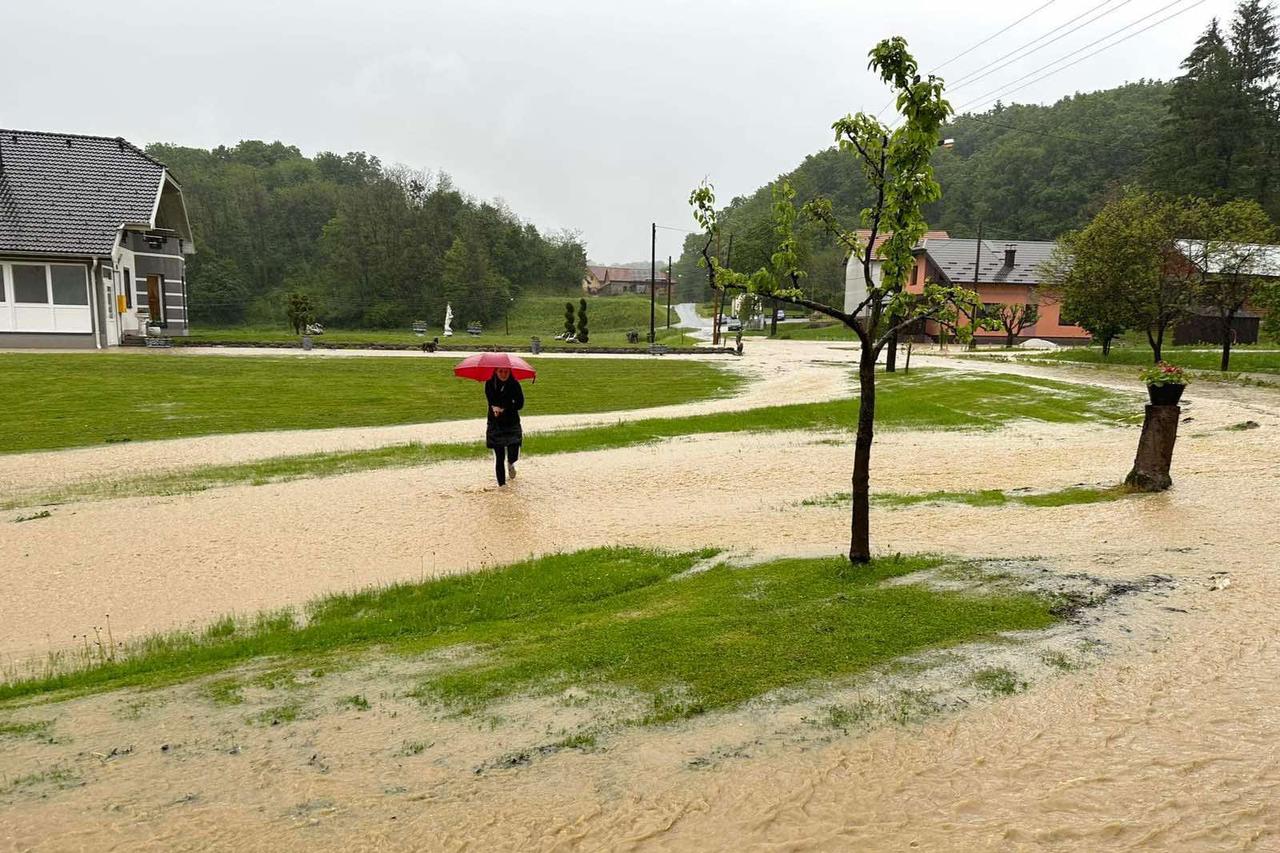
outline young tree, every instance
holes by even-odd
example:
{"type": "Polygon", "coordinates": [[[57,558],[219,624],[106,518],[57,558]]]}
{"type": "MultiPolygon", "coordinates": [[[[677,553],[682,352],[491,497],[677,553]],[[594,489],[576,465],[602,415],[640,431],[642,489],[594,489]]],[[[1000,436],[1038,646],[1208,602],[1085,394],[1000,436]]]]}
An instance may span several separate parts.
{"type": "Polygon", "coordinates": [[[289,323],[296,334],[303,334],[307,326],[314,321],[314,311],[310,296],[304,292],[298,291],[291,291],[286,298],[286,312],[289,323]]]}
{"type": "Polygon", "coordinates": [[[587,310],[587,300],[581,297],[580,301],[577,322],[577,341],[580,343],[587,343],[589,339],[588,319],[587,310]]]}
{"type": "Polygon", "coordinates": [[[1266,281],[1261,274],[1273,247],[1266,245],[1276,240],[1276,230],[1260,205],[1250,200],[1237,200],[1213,209],[1209,214],[1209,236],[1202,249],[1205,274],[1195,295],[1200,307],[1213,309],[1221,322],[1222,348],[1220,370],[1229,371],[1234,321],[1239,312],[1252,303],[1259,301],[1266,281]]]}
{"type": "MultiPolygon", "coordinates": [[[[860,397],[852,486],[850,561],[858,565],[870,561],[869,485],[876,402],[876,360],[896,331],[920,317],[931,317],[943,311],[948,299],[973,299],[958,289],[928,284],[922,294],[909,294],[905,288],[914,266],[913,248],[926,230],[922,208],[942,195],[929,161],[938,144],[940,127],[953,110],[943,96],[943,82],[932,75],[922,78],[903,38],[895,37],[879,42],[870,53],[870,67],[895,90],[900,122],[893,130],[865,112],[840,119],[832,125],[840,148],[854,152],[875,199],[860,217],[868,235],[865,240],[838,225],[830,200],[817,199],[804,206],[807,214],[825,225],[862,263],[865,292],[849,312],[817,300],[805,292],[786,255],[773,265],[786,275],[763,269],[748,277],[720,267],[709,249],[719,229],[713,188],[705,181],[690,195],[695,217],[706,233],[703,257],[711,289],[740,288],[830,316],[848,326],[860,340],[859,371],[860,397]],[[878,281],[872,276],[872,251],[880,234],[889,234],[879,254],[882,272],[878,281]]],[[[790,197],[774,200],[779,232],[787,231],[795,216],[790,197]]]]}
{"type": "Polygon", "coordinates": [[[565,312],[564,327],[566,337],[572,337],[575,333],[575,320],[574,307],[572,302],[565,302],[565,312]]]}
{"type": "Polygon", "coordinates": [[[984,313],[993,317],[1005,333],[1005,349],[1011,349],[1024,329],[1035,324],[1039,317],[1038,305],[1022,303],[998,303],[985,308],[984,313]]]}
{"type": "Polygon", "coordinates": [[[1129,328],[1133,321],[1128,303],[1121,298],[1119,287],[1086,259],[1084,263],[1076,264],[1080,232],[1068,232],[1058,239],[1050,258],[1041,269],[1045,283],[1051,287],[1051,297],[1061,305],[1062,315],[1090,333],[1094,340],[1101,344],[1104,359],[1109,356],[1113,340],[1129,328]]]}
{"type": "Polygon", "coordinates": [[[1197,199],[1168,197],[1130,187],[1102,208],[1090,223],[1063,242],[1073,256],[1064,281],[1059,282],[1069,314],[1081,322],[1093,324],[1106,318],[1106,325],[1120,325],[1145,331],[1155,362],[1160,362],[1167,330],[1189,312],[1202,276],[1203,244],[1182,245],[1183,240],[1200,236],[1205,232],[1207,204],[1197,199]]]}

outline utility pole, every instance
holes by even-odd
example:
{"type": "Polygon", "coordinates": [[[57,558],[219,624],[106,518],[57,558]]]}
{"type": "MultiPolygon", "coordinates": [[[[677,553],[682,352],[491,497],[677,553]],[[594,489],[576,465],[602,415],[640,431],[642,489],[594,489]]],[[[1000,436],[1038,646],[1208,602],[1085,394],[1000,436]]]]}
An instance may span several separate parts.
{"type": "Polygon", "coordinates": [[[651,232],[651,308],[650,327],[648,340],[651,345],[656,342],[655,317],[656,259],[656,223],[652,223],[651,232]]]}
{"type": "Polygon", "coordinates": [[[669,254],[668,260],[667,283],[667,304],[666,327],[669,330],[671,326],[671,309],[672,287],[672,258],[669,254]]]}
{"type": "MultiPolygon", "coordinates": [[[[724,291],[722,287],[716,295],[715,308],[715,315],[713,321],[713,345],[719,345],[721,333],[721,324],[720,319],[723,313],[724,299],[724,291]]],[[[730,268],[733,240],[733,233],[730,232],[725,263],[726,268],[730,268]]]]}
{"type": "MultiPolygon", "coordinates": [[[[977,335],[979,316],[981,309],[981,297],[976,297],[973,314],[971,318],[971,339],[968,345],[968,351],[977,351],[977,335]]],[[[972,284],[974,293],[978,294],[979,269],[981,253],[983,227],[981,219],[978,224],[977,245],[975,256],[975,267],[972,284]]]]}

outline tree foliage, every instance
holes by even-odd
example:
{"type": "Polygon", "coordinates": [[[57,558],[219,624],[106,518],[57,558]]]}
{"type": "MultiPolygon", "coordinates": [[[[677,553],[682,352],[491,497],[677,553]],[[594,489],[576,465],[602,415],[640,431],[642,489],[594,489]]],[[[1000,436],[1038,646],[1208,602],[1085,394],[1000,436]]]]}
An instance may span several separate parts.
{"type": "MultiPolygon", "coordinates": [[[[1142,177],[1151,146],[1165,113],[1166,84],[1144,80],[1110,90],[1069,96],[1050,106],[1029,105],[999,106],[983,113],[950,117],[939,135],[956,139],[952,149],[932,148],[930,163],[946,195],[926,205],[923,211],[932,228],[947,230],[957,236],[973,236],[981,220],[985,233],[999,239],[1054,239],[1066,230],[1082,227],[1117,187],[1142,177]]],[[[798,208],[820,195],[829,199],[836,219],[856,223],[859,212],[873,201],[869,183],[856,164],[856,152],[836,146],[807,157],[798,167],[748,195],[735,197],[718,210],[722,247],[733,234],[733,267],[752,270],[768,264],[773,238],[773,189],[784,181],[793,188],[798,208]]],[[[843,297],[848,248],[815,221],[803,219],[795,224],[808,277],[805,290],[815,299],[837,305],[843,297]]],[[[685,299],[701,301],[710,296],[698,265],[704,234],[690,234],[675,266],[685,299]]]]}
{"type": "Polygon", "coordinates": [[[467,196],[444,174],[389,167],[365,153],[303,155],[296,147],[253,140],[207,150],[159,144],[148,147],[148,153],[166,163],[183,185],[197,250],[188,273],[193,322],[282,321],[283,292],[307,291],[326,321],[341,326],[406,325],[418,316],[442,317],[448,299],[466,322],[500,320],[510,303],[506,297],[523,293],[570,293],[579,290],[586,254],[578,237],[572,233],[542,234],[499,202],[481,202],[467,196]]]}
{"type": "Polygon", "coordinates": [[[1195,241],[1210,233],[1212,208],[1202,199],[1168,196],[1131,187],[1106,205],[1082,230],[1064,236],[1059,248],[1073,257],[1068,268],[1050,269],[1070,316],[1078,322],[1094,325],[1101,321],[1144,331],[1153,352],[1153,361],[1160,361],[1167,330],[1193,307],[1203,274],[1205,243],[1195,241]]]}
{"type": "Polygon", "coordinates": [[[1280,216],[1280,70],[1280,37],[1272,8],[1261,0],[1243,0],[1237,7],[1229,32],[1224,34],[1217,19],[1213,20],[1182,63],[1183,74],[1172,84],[1159,155],[1150,166],[1153,185],[1171,192],[1194,195],[1218,201],[1247,198],[1257,202],[1274,217],[1280,216]]]}

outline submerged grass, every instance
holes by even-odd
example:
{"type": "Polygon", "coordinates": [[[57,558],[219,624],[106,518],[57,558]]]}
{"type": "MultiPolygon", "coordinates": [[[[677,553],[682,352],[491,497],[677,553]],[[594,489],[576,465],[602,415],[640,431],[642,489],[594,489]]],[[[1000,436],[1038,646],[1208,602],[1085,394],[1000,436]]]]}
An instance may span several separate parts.
{"type": "MultiPolygon", "coordinates": [[[[1021,377],[934,370],[882,376],[876,421],[879,429],[994,429],[1019,419],[1059,423],[1121,423],[1133,419],[1120,396],[1103,389],[1021,377]]],[[[320,453],[279,457],[252,463],[211,466],[117,480],[84,483],[43,494],[13,497],[0,503],[0,509],[134,496],[181,494],[235,484],[263,484],[309,477],[324,477],[385,468],[404,467],[487,457],[490,453],[478,442],[437,444],[408,443],[369,450],[320,453]]],[[[851,430],[857,422],[858,400],[852,398],[822,403],[785,405],[686,417],[645,419],[604,426],[528,434],[525,443],[525,453],[549,454],[603,450],[639,445],[685,435],[743,432],[803,430],[851,430]]]]}
{"type": "MultiPolygon", "coordinates": [[[[485,572],[324,597],[306,608],[305,615],[285,620],[279,613],[238,625],[233,632],[170,633],[127,645],[117,661],[86,669],[0,685],[0,701],[62,691],[85,692],[131,686],[156,686],[189,679],[269,655],[282,665],[318,654],[340,654],[344,659],[369,648],[415,656],[460,646],[478,650],[444,671],[434,664],[420,682],[417,694],[473,712],[492,701],[515,693],[555,691],[573,685],[613,685],[648,696],[651,709],[637,722],[659,722],[737,704],[775,689],[846,676],[920,650],[962,643],[1006,631],[1042,628],[1056,621],[1047,598],[1008,592],[981,594],[939,591],[920,585],[884,585],[881,581],[943,564],[936,557],[885,558],[855,571],[841,558],[784,560],[742,568],[720,564],[704,572],[685,574],[692,566],[716,556],[714,551],[673,554],[635,549],[596,549],[540,558],[485,572]]],[[[284,705],[251,719],[259,725],[290,721],[300,714],[296,705],[284,705]]],[[[232,702],[236,692],[229,684],[213,690],[232,702]]]]}
{"type": "MultiPolygon", "coordinates": [[[[979,508],[1015,504],[1037,507],[1052,507],[1113,501],[1135,494],[1127,486],[1118,485],[1109,487],[1074,486],[1046,493],[1007,492],[999,490],[943,491],[921,493],[884,493],[871,496],[874,503],[891,508],[900,508],[933,503],[958,503],[979,508]]],[[[801,501],[802,506],[836,507],[850,502],[850,493],[844,492],[801,501]]]]}

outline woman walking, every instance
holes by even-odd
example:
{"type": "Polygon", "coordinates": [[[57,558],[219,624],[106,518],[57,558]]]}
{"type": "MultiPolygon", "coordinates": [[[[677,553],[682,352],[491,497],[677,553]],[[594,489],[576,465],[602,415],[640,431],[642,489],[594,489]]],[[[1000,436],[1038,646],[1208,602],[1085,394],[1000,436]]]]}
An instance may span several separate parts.
{"type": "Polygon", "coordinates": [[[513,376],[510,367],[497,367],[485,384],[485,392],[489,408],[487,417],[486,446],[494,451],[496,476],[499,487],[505,486],[508,478],[516,478],[516,467],[522,441],[522,431],[519,413],[524,404],[524,396],[520,382],[513,376]]]}

